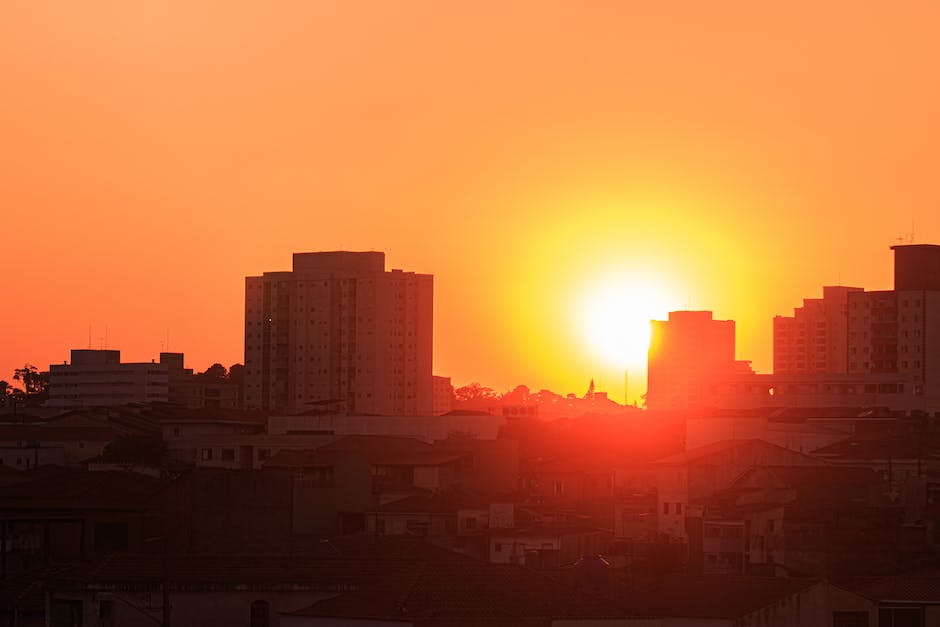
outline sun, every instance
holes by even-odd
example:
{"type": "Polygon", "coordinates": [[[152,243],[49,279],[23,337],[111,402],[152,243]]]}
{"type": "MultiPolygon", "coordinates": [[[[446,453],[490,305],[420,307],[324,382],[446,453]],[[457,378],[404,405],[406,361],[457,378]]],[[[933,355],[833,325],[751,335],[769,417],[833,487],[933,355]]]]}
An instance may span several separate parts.
{"type": "Polygon", "coordinates": [[[650,321],[654,319],[665,319],[669,311],[677,308],[668,286],[648,278],[626,276],[609,278],[589,286],[579,298],[578,326],[582,339],[594,355],[607,366],[622,369],[640,367],[645,369],[650,338],[650,321]]]}

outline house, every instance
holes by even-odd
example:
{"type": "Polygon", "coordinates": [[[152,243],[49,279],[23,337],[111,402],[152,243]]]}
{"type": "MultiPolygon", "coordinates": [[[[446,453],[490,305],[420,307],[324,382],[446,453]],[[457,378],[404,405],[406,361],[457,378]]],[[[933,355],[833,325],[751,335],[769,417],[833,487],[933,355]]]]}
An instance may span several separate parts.
{"type": "Polygon", "coordinates": [[[914,575],[894,575],[886,577],[853,577],[836,581],[831,585],[833,598],[851,598],[854,602],[853,607],[833,611],[833,627],[877,626],[906,627],[929,627],[940,625],[940,572],[935,571],[914,575]]]}
{"type": "Polygon", "coordinates": [[[264,469],[287,471],[292,475],[293,491],[292,515],[294,532],[329,536],[364,530],[364,512],[374,504],[370,466],[359,454],[344,451],[300,450],[283,449],[265,463],[264,469]]]}
{"type": "Polygon", "coordinates": [[[168,482],[139,474],[115,472],[87,472],[66,470],[23,481],[0,488],[0,534],[9,550],[3,553],[2,566],[3,574],[29,571],[53,562],[90,560],[111,552],[142,551],[145,540],[157,529],[158,512],[155,506],[155,497],[165,489],[168,482]]]}
{"type": "Polygon", "coordinates": [[[571,564],[583,556],[602,554],[608,550],[612,537],[609,531],[588,527],[534,526],[525,528],[491,530],[489,537],[489,561],[498,564],[514,564],[537,568],[555,568],[567,564],[571,564]]]}
{"type": "Polygon", "coordinates": [[[679,539],[687,538],[685,520],[690,506],[699,507],[704,499],[729,486],[742,473],[755,466],[786,465],[824,466],[823,462],[803,454],[759,440],[725,440],[689,450],[652,462],[657,474],[657,507],[660,532],[679,539]]]}
{"type": "Polygon", "coordinates": [[[301,557],[241,554],[223,556],[128,554],[109,556],[90,564],[63,565],[48,574],[45,580],[50,625],[120,625],[124,627],[151,627],[156,624],[195,625],[206,627],[241,625],[252,627],[277,627],[279,614],[298,610],[342,593],[378,584],[387,579],[407,579],[414,571],[413,561],[319,555],[301,557]]]}
{"type": "Polygon", "coordinates": [[[916,559],[925,547],[903,542],[900,509],[886,502],[884,481],[876,473],[863,468],[795,466],[762,466],[745,471],[727,490],[713,496],[705,506],[702,520],[689,520],[690,553],[697,558],[702,572],[750,572],[826,576],[835,574],[888,572],[916,559]]]}
{"type": "Polygon", "coordinates": [[[107,426],[58,426],[54,424],[11,425],[0,425],[0,465],[10,466],[19,470],[27,470],[48,464],[75,466],[88,459],[100,455],[108,444],[120,435],[118,431],[107,426]]]}

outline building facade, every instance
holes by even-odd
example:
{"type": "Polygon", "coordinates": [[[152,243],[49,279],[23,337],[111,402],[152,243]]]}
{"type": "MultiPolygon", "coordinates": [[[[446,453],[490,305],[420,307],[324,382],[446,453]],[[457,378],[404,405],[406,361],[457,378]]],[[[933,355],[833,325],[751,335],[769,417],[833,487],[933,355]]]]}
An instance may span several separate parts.
{"type": "Polygon", "coordinates": [[[911,381],[913,395],[923,398],[923,409],[936,408],[940,399],[940,245],[901,245],[892,247],[895,253],[895,285],[893,290],[850,293],[848,300],[848,372],[853,373],[892,374],[904,375],[911,381]]]}
{"type": "Polygon", "coordinates": [[[269,272],[246,279],[245,332],[245,408],[295,413],[320,410],[338,412],[389,415],[431,415],[433,394],[432,359],[433,276],[398,270],[386,272],[384,252],[340,252],[294,253],[292,272],[269,272]]]}
{"type": "Polygon", "coordinates": [[[169,402],[169,366],[166,362],[136,363],[121,363],[119,350],[72,349],[71,354],[71,363],[51,364],[49,370],[49,397],[46,406],[70,408],[123,405],[134,402],[169,402]]]}
{"type": "Polygon", "coordinates": [[[777,316],[773,320],[774,342],[774,374],[848,373],[847,328],[848,295],[863,292],[862,288],[842,286],[824,286],[822,299],[804,299],[803,306],[795,309],[793,317],[777,316]]]}

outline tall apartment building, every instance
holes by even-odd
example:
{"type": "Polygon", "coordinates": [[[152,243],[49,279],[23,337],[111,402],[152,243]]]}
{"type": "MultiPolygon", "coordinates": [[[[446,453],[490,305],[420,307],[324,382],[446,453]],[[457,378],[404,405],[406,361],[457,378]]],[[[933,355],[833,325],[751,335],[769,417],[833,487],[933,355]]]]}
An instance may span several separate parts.
{"type": "Polygon", "coordinates": [[[319,409],[381,415],[431,415],[433,407],[432,358],[433,276],[395,270],[386,273],[384,252],[337,252],[294,253],[292,272],[269,272],[246,279],[245,334],[245,379],[244,402],[246,408],[295,413],[319,409]]]}
{"type": "Polygon", "coordinates": [[[913,386],[913,394],[925,396],[925,407],[936,408],[940,399],[940,245],[900,245],[891,247],[895,252],[894,290],[851,293],[848,298],[848,372],[853,373],[894,373],[907,375],[913,386]]]}
{"type": "Polygon", "coordinates": [[[795,308],[793,317],[775,316],[773,323],[773,373],[786,375],[822,373],[831,374],[848,372],[848,335],[847,312],[849,293],[863,292],[862,288],[842,286],[824,286],[822,299],[804,299],[802,307],[795,308]]]}
{"type": "Polygon", "coordinates": [[[667,321],[651,321],[651,339],[648,360],[648,384],[646,405],[649,410],[676,410],[699,409],[707,407],[712,395],[712,388],[720,381],[733,375],[740,366],[735,360],[735,322],[731,320],[714,320],[712,311],[674,311],[669,313],[667,321]]]}

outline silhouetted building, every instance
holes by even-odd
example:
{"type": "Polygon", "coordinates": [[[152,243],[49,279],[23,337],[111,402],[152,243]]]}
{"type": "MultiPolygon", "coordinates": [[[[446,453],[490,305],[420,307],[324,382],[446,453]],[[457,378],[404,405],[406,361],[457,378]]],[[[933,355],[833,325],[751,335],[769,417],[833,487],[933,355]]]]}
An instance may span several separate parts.
{"type": "Polygon", "coordinates": [[[397,270],[386,272],[384,252],[319,252],[294,254],[292,272],[270,272],[246,278],[245,341],[245,408],[297,413],[315,409],[388,415],[429,415],[432,411],[432,348],[433,276],[397,270]]]}
{"type": "Polygon", "coordinates": [[[241,407],[240,387],[236,382],[221,378],[214,380],[202,375],[194,375],[193,369],[184,367],[184,357],[183,353],[160,352],[160,363],[168,365],[169,387],[169,402],[193,409],[206,408],[235,409],[241,407]]]}
{"type": "Polygon", "coordinates": [[[50,381],[48,406],[78,408],[76,407],[122,405],[134,402],[169,402],[169,366],[166,362],[135,363],[121,363],[119,350],[72,349],[71,354],[71,363],[55,364],[50,365],[49,376],[50,381]]]}
{"type": "Polygon", "coordinates": [[[848,331],[847,318],[848,293],[863,292],[862,288],[839,286],[824,286],[822,299],[804,299],[803,306],[795,309],[793,317],[775,316],[773,323],[774,337],[774,374],[848,373],[847,346],[848,331]]]}
{"type": "Polygon", "coordinates": [[[714,320],[711,311],[669,311],[668,321],[651,321],[651,338],[648,361],[648,375],[647,408],[653,410],[679,410],[700,408],[708,404],[712,388],[716,382],[733,374],[737,366],[735,359],[735,322],[714,320]]]}

